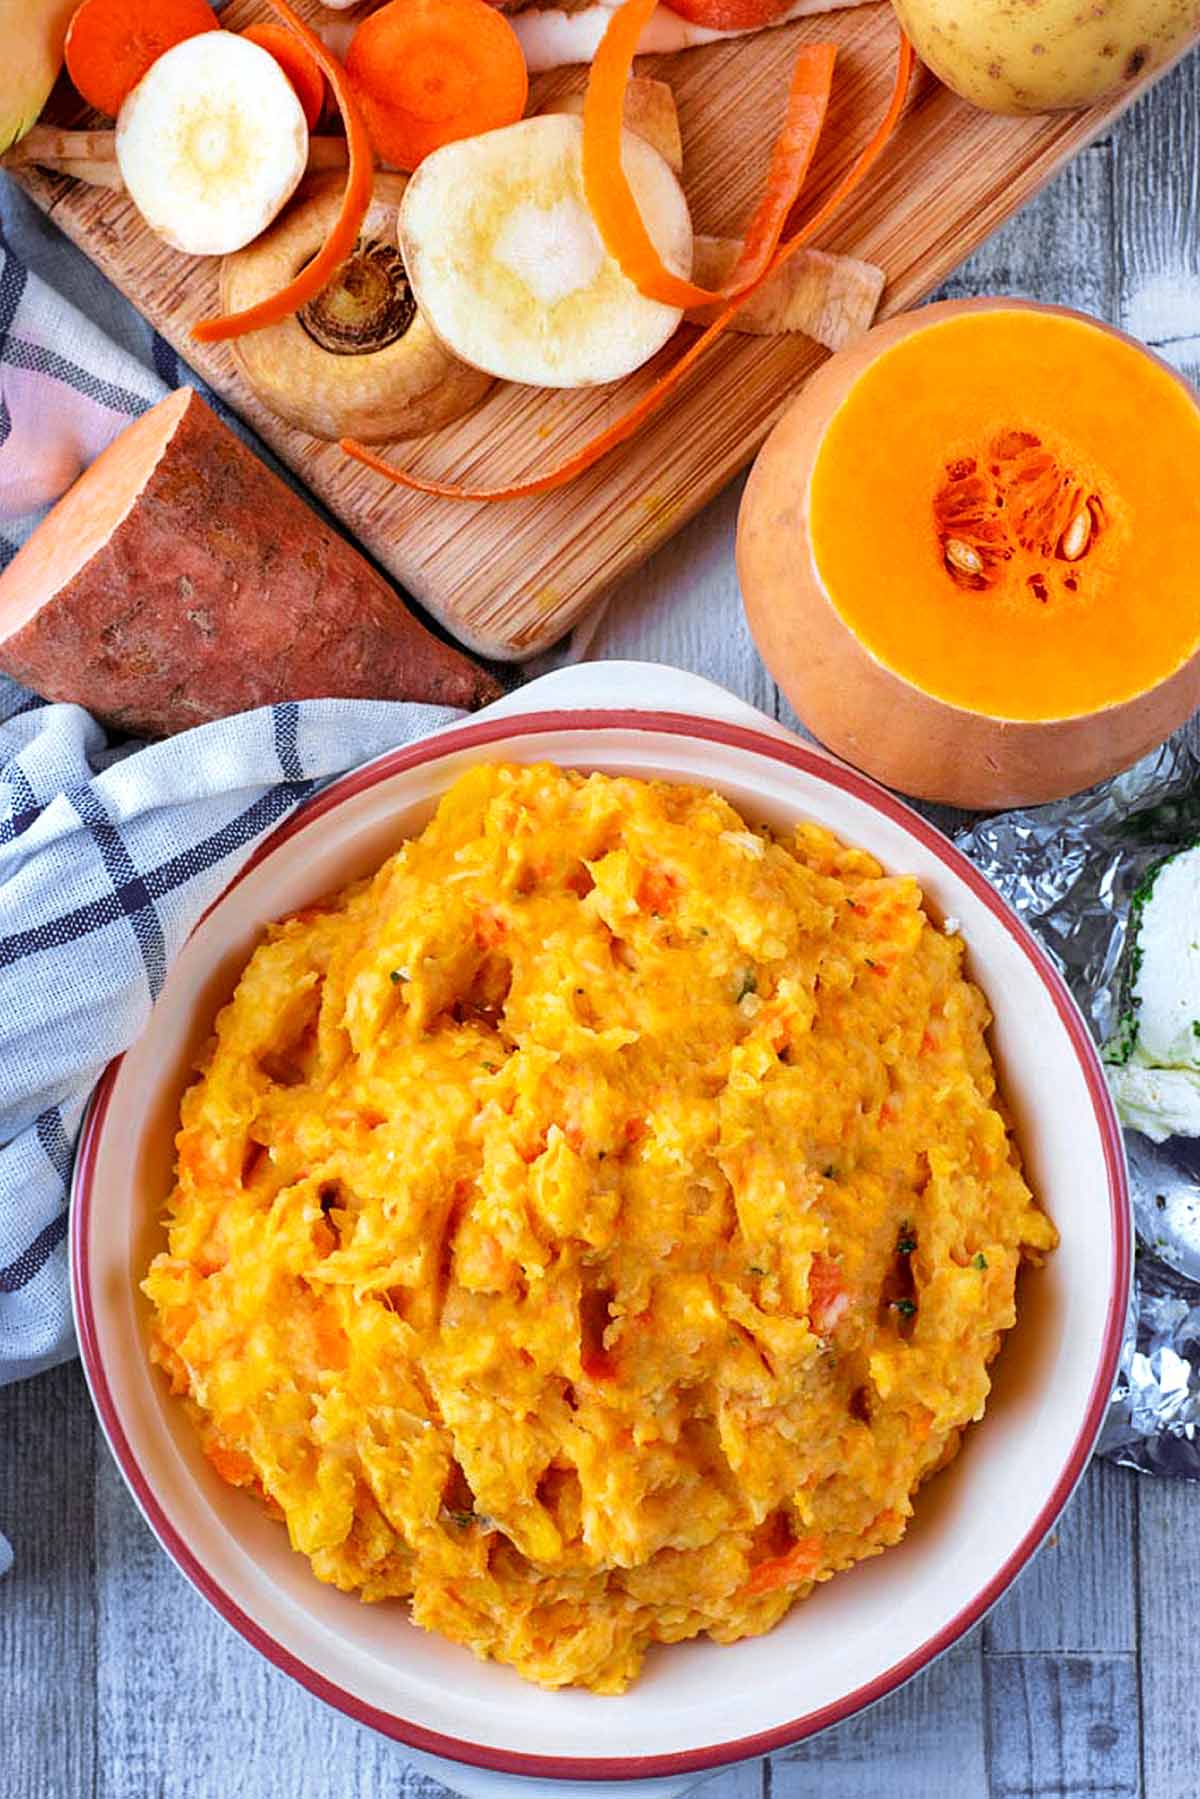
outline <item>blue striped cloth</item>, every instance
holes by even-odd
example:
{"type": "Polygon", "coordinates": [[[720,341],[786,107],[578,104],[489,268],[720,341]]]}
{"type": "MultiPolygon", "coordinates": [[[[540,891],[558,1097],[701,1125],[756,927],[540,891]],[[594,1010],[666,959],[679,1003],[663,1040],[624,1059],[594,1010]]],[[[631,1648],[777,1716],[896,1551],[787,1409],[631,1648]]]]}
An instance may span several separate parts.
{"type": "MultiPolygon", "coordinates": [[[[193,924],[267,830],[325,779],[454,718],[446,708],[335,701],[282,705],[218,722],[159,744],[111,746],[96,722],[76,706],[45,704],[0,676],[0,1385],[47,1367],[73,1353],[65,1251],[66,1203],[74,1147],[90,1089],[108,1060],[127,1046],[145,1022],[172,958],[193,924]]],[[[10,558],[46,508],[127,422],[185,377],[172,352],[0,176],[0,567],[10,558]]]]}

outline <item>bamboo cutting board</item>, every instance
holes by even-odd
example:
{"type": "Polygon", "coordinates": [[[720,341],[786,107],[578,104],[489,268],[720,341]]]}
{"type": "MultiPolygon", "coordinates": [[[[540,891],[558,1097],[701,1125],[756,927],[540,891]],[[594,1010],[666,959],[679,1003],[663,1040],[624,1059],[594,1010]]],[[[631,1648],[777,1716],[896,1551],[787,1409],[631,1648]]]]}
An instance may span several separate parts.
{"type": "MultiPolygon", "coordinates": [[[[200,346],[188,336],[194,321],[218,312],[216,259],[191,260],[158,241],[123,195],[31,169],[15,171],[29,192],[191,364],[307,483],[372,554],[464,643],[490,656],[521,661],[548,647],[612,584],[649,555],[748,462],[791,394],[826,355],[805,338],[725,338],[641,433],[567,488],[531,500],[477,505],[423,496],[394,487],[269,412],[239,376],[227,345],[200,346]]],[[[885,314],[911,305],[935,286],[1141,90],[1090,113],[1015,120],[983,115],[920,72],[901,127],[872,179],[845,207],[819,245],[867,258],[886,270],[885,314]]],[[[894,68],[896,29],[889,5],[874,3],[699,50],[641,60],[638,69],[671,82],[678,103],[685,147],[684,181],[697,231],[733,235],[749,214],[782,107],[797,44],[830,37],[840,46],[832,107],[804,205],[814,205],[851,159],[886,103],[894,68]]],[[[673,344],[645,369],[616,386],[562,394],[500,384],[477,412],[433,437],[397,447],[391,454],[440,477],[496,484],[559,460],[624,410],[679,352],[673,344]]],[[[586,70],[574,69],[536,78],[530,108],[585,81],[586,70]]],[[[243,26],[262,9],[252,0],[234,0],[222,22],[243,26]]],[[[329,18],[313,0],[304,0],[303,13],[329,18]]]]}

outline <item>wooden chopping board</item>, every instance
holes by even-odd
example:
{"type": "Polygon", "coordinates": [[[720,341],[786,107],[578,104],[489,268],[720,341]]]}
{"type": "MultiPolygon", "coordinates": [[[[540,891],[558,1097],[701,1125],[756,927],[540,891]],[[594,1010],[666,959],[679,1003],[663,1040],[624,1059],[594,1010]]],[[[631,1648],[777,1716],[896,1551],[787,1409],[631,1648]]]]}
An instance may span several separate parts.
{"type": "MultiPolygon", "coordinates": [[[[489,656],[519,661],[546,649],[603,593],[657,548],[749,461],[789,397],[826,355],[805,338],[726,338],[638,436],[566,488],[529,500],[479,505],[438,499],[400,490],[269,412],[239,375],[227,345],[199,346],[189,336],[192,322],[218,312],[216,259],[190,259],[164,245],[146,228],[125,196],[29,168],[15,171],[27,190],[184,357],[275,450],[375,557],[464,643],[489,656]]],[[[887,271],[884,314],[912,306],[1147,86],[1086,114],[1010,120],[977,112],[920,71],[900,130],[870,182],[841,212],[819,245],[869,259],[887,271]]],[[[897,32],[890,6],[872,3],[712,47],[640,60],[639,70],[671,82],[678,103],[685,149],[684,182],[698,232],[736,234],[751,208],[782,109],[791,63],[801,41],[832,38],[840,46],[832,108],[804,205],[814,204],[848,164],[884,107],[893,76],[897,32]]],[[[558,461],[625,408],[679,352],[673,344],[645,369],[618,385],[563,395],[501,383],[475,414],[428,439],[397,447],[391,454],[440,477],[497,483],[558,461]]],[[[535,79],[530,108],[585,82],[586,70],[574,68],[535,79]]],[[[254,0],[234,0],[222,20],[236,28],[262,11],[254,0]]],[[[302,13],[329,18],[313,0],[302,0],[302,13]]]]}

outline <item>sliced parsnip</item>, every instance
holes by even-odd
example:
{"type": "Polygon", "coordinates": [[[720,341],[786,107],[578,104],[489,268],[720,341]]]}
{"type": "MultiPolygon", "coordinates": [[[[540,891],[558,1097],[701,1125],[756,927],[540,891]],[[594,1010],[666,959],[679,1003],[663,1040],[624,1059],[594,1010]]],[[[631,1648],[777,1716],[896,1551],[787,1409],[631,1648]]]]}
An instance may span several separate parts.
{"type": "Polygon", "coordinates": [[[158,58],[125,100],[117,122],[115,148],[125,186],[148,224],[168,243],[191,254],[226,254],[249,243],[280,211],[305,173],[309,136],[300,102],[279,64],[260,46],[231,32],[213,30],[181,42],[158,58]]]}
{"type": "MultiPolygon", "coordinates": [[[[65,130],[39,125],[31,129],[21,141],[0,158],[0,166],[11,167],[33,165],[68,175],[87,184],[123,192],[125,185],[116,154],[115,132],[111,130],[65,130]]],[[[307,170],[308,175],[345,168],[348,158],[345,137],[311,136],[308,143],[307,170]]]]}
{"type": "MultiPolygon", "coordinates": [[[[677,177],[683,174],[683,149],[678,114],[673,92],[667,83],[650,77],[632,77],[627,85],[624,110],[624,126],[660,152],[677,177]]],[[[556,97],[541,110],[545,112],[582,116],[585,93],[576,91],[556,97]]]]}
{"type": "MultiPolygon", "coordinates": [[[[794,253],[741,308],[732,328],[746,334],[765,336],[793,332],[804,333],[830,350],[838,350],[861,336],[872,324],[885,281],[884,271],[865,261],[806,248],[794,253]]],[[[741,249],[741,240],[698,235],[694,241],[694,278],[698,284],[716,288],[729,278],[741,249]]],[[[719,313],[719,307],[707,307],[688,312],[689,323],[707,323],[719,313]]]]}
{"type": "MultiPolygon", "coordinates": [[[[424,159],[410,181],[399,213],[400,246],[419,307],[444,345],[463,361],[501,378],[545,387],[576,387],[615,381],[637,368],[664,346],[680,322],[681,312],[641,296],[604,248],[583,195],[580,119],[553,113],[447,145],[424,159]]],[[[676,177],[656,150],[627,130],[623,140],[623,163],[650,235],[670,266],[686,277],[692,265],[692,233],[687,204],[676,177]]]]}
{"type": "MultiPolygon", "coordinates": [[[[408,181],[403,175],[379,172],[355,250],[322,294],[291,316],[236,339],[231,346],[237,364],[257,394],[275,413],[316,436],[332,440],[347,435],[368,442],[404,440],[436,430],[472,410],[492,386],[490,377],[450,357],[415,307],[400,252],[394,241],[396,212],[408,181]]],[[[221,310],[236,313],[277,292],[320,249],[339,210],[344,177],[328,175],[306,184],[293,203],[254,243],[224,260],[221,275],[221,310]]]]}

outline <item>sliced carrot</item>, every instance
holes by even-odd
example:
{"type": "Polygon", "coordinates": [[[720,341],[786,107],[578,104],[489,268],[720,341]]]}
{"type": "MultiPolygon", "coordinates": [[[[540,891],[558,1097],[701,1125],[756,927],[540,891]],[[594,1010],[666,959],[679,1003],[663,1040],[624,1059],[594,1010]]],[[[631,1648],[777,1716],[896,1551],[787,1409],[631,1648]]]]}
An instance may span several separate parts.
{"type": "Polygon", "coordinates": [[[412,171],[427,154],[447,143],[511,124],[522,118],[528,95],[528,74],[521,44],[508,20],[483,0],[391,0],[359,25],[346,56],[346,70],[361,105],[376,153],[394,168],[412,171]]]}
{"type": "Polygon", "coordinates": [[[349,1340],[337,1320],[323,1310],[317,1313],[313,1323],[313,1344],[322,1367],[336,1369],[345,1368],[349,1358],[349,1340]]]}
{"type": "Polygon", "coordinates": [[[708,29],[727,31],[752,31],[774,24],[789,8],[792,0],[670,0],[670,9],[683,18],[708,29]]]}
{"type": "Polygon", "coordinates": [[[115,118],[128,94],[140,82],[152,63],[175,44],[200,33],[220,28],[208,0],[156,0],[152,6],[145,0],[82,0],[70,21],[64,45],[64,57],[71,80],[83,98],[99,111],[115,118]]]}
{"type": "Polygon", "coordinates": [[[327,78],[343,120],[348,144],[348,173],[340,211],[320,251],[278,293],[239,312],[199,322],[192,329],[192,336],[200,342],[220,341],[243,335],[291,316],[323,290],[353,250],[372,196],[374,168],[371,144],[362,115],[343,68],[317,35],[297,17],[285,0],[267,0],[280,22],[289,27],[327,78]]]}
{"type": "Polygon", "coordinates": [[[435,496],[477,502],[525,498],[558,488],[585,472],[611,450],[629,439],[677,388],[734,319],[748,296],[794,253],[816,236],[845,200],[858,187],[883,152],[903,110],[914,61],[911,45],[901,32],[895,81],[889,104],[869,142],[847,172],[806,224],[780,247],[761,278],[726,306],[720,315],[628,411],[564,461],[541,474],[495,488],[473,487],[436,480],[390,465],[365,446],[349,438],[340,440],[342,450],[397,485],[435,496]]]}
{"type": "Polygon", "coordinates": [[[846,1290],[841,1268],[835,1260],[817,1253],[813,1258],[809,1273],[809,1317],[816,1331],[822,1334],[833,1329],[849,1306],[849,1296],[846,1290]]]}
{"type": "Polygon", "coordinates": [[[506,921],[501,915],[490,909],[482,909],[476,912],[473,922],[473,933],[474,939],[479,948],[486,950],[493,948],[506,937],[508,927],[506,921]]]}
{"type": "Polygon", "coordinates": [[[796,58],[784,125],[775,144],[763,196],[744,236],[742,252],[726,286],[713,291],[680,277],[665,265],[644,223],[624,169],[621,154],[625,94],[641,32],[654,10],[655,0],[626,0],[613,13],[593,61],[584,103],[583,167],[586,198],[605,246],[643,296],[683,310],[716,303],[746,289],[767,268],[809,168],[825,118],[837,48],[829,43],[804,46],[796,58]]]}
{"type": "Polygon", "coordinates": [[[754,1568],[743,1589],[746,1594],[757,1596],[800,1584],[814,1575],[820,1566],[822,1551],[821,1538],[805,1537],[796,1540],[786,1552],[761,1563],[754,1568]]]}
{"type": "Polygon", "coordinates": [[[662,913],[668,911],[674,903],[677,896],[677,881],[670,872],[660,869],[649,869],[643,876],[638,886],[637,901],[639,908],[654,913],[662,913]]]}
{"type": "Polygon", "coordinates": [[[295,33],[282,24],[268,21],[252,24],[239,34],[268,51],[286,74],[301,104],[309,130],[314,129],[320,117],[325,97],[325,78],[318,63],[295,33]]]}
{"type": "Polygon", "coordinates": [[[205,1446],[205,1455],[219,1476],[230,1485],[240,1487],[250,1485],[256,1478],[255,1466],[250,1457],[241,1451],[214,1440],[205,1446]]]}

